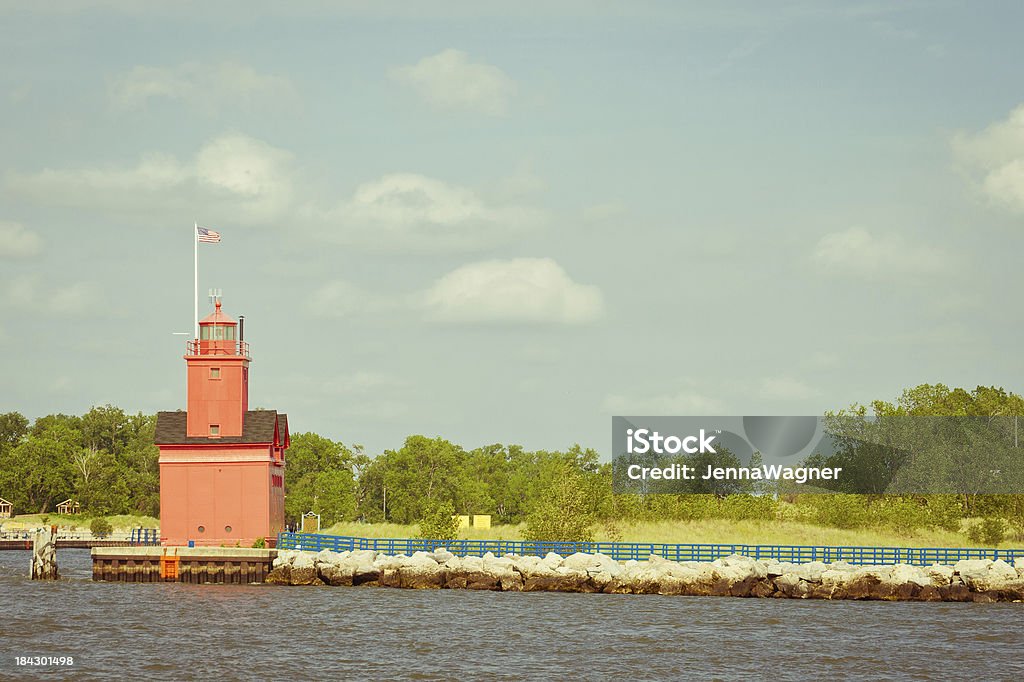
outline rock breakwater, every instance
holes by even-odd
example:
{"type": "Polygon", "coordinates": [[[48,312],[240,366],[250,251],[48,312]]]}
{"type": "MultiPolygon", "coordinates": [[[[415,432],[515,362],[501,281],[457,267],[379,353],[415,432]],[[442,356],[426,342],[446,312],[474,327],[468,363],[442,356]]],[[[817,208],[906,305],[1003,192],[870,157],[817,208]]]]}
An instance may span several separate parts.
{"type": "Polygon", "coordinates": [[[733,555],[710,562],[675,562],[651,555],[647,560],[618,562],[602,554],[575,554],[565,557],[550,553],[544,557],[509,555],[457,556],[442,548],[431,552],[417,552],[412,555],[388,555],[369,550],[347,552],[280,550],[266,583],[288,585],[373,586],[419,589],[466,589],[508,591],[540,591],[778,598],[987,602],[1024,600],[1024,560],[1016,558],[1014,566],[1002,560],[964,560],[952,565],[934,565],[923,568],[902,564],[878,566],[855,566],[844,562],[792,564],[733,555]]]}

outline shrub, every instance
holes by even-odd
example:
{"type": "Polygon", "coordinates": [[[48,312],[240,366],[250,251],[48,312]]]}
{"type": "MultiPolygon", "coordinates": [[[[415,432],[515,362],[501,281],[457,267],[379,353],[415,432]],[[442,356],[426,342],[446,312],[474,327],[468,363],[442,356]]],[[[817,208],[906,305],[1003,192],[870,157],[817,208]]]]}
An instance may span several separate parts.
{"type": "Polygon", "coordinates": [[[968,530],[968,539],[973,542],[991,546],[995,546],[999,544],[1005,539],[1006,529],[1004,522],[1000,519],[992,517],[987,517],[971,526],[968,530]]]}
{"type": "Polygon", "coordinates": [[[580,475],[568,469],[564,475],[557,477],[552,485],[547,488],[541,500],[527,518],[523,536],[527,540],[542,541],[592,542],[594,517],[590,510],[580,475]]]}
{"type": "Polygon", "coordinates": [[[928,508],[920,499],[897,497],[888,497],[870,506],[869,510],[876,521],[874,525],[882,525],[887,526],[899,533],[909,533],[932,524],[928,508]]]}
{"type": "Polygon", "coordinates": [[[450,502],[435,504],[419,522],[419,538],[447,541],[457,540],[460,523],[455,513],[454,505],[450,502]]]}
{"type": "Polygon", "coordinates": [[[620,526],[618,522],[612,519],[608,519],[604,521],[604,532],[610,542],[621,542],[623,538],[623,534],[620,526]]]}
{"type": "Polygon", "coordinates": [[[722,518],[736,521],[745,520],[755,520],[774,521],[777,513],[777,503],[773,496],[758,496],[747,494],[735,494],[723,498],[720,503],[720,514],[722,518]]]}
{"type": "Polygon", "coordinates": [[[93,536],[103,538],[111,534],[113,530],[111,523],[105,517],[97,517],[92,520],[90,524],[90,530],[93,536]]]}
{"type": "Polygon", "coordinates": [[[859,496],[844,494],[822,494],[814,501],[815,507],[814,521],[821,525],[847,529],[863,527],[869,524],[869,514],[864,499],[859,496]]]}
{"type": "Polygon", "coordinates": [[[257,548],[262,549],[266,547],[265,538],[259,536],[252,545],[252,548],[257,548]]]}
{"type": "Polygon", "coordinates": [[[705,494],[682,494],[677,497],[675,508],[672,512],[671,518],[688,521],[698,521],[718,517],[719,513],[718,500],[715,495],[705,494]]]}

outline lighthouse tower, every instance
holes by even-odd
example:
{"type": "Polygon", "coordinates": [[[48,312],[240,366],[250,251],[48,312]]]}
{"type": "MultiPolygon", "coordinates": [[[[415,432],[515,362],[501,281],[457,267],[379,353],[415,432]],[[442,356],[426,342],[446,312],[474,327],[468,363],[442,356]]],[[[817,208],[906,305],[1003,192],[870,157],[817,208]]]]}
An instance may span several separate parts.
{"type": "Polygon", "coordinates": [[[284,528],[284,480],[285,452],[289,445],[287,416],[274,410],[250,410],[248,398],[250,355],[241,324],[224,313],[219,297],[215,297],[215,311],[199,322],[199,338],[188,342],[185,358],[187,371],[187,411],[158,412],[155,443],[159,446],[161,529],[163,545],[227,545],[248,547],[261,538],[271,544],[284,528]]]}

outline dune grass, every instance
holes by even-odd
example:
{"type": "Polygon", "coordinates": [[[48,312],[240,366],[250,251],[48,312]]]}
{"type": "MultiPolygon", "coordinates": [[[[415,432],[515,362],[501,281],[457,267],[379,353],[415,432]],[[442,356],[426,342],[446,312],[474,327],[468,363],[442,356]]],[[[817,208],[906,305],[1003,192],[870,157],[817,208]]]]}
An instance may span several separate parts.
{"type": "MultiPolygon", "coordinates": [[[[792,521],[733,521],[721,519],[605,524],[594,524],[595,540],[603,542],[616,541],[635,543],[785,545],[929,547],[962,547],[981,546],[969,541],[963,533],[936,529],[924,529],[910,533],[899,533],[886,529],[842,529],[792,521]]],[[[322,530],[323,534],[376,538],[412,538],[418,535],[418,525],[339,523],[322,530]]],[[[459,539],[484,539],[521,540],[524,526],[520,525],[498,525],[486,530],[469,528],[460,530],[459,539]]],[[[1010,540],[999,544],[1003,548],[1024,548],[1024,542],[1010,540]]]]}
{"type": "MultiPolygon", "coordinates": [[[[691,543],[787,545],[866,546],[923,547],[966,547],[978,545],[969,541],[965,534],[936,528],[922,529],[909,533],[901,533],[885,528],[863,529],[842,529],[792,521],[732,521],[720,519],[695,521],[663,522],[624,524],[617,528],[622,542],[691,543]]],[[[595,535],[602,542],[618,538],[606,526],[597,525],[595,535]]],[[[1023,547],[1021,542],[1005,541],[999,547],[1023,547]]]]}
{"type": "MultiPolygon", "coordinates": [[[[3,530],[24,530],[55,525],[64,530],[75,530],[88,531],[91,521],[96,517],[83,514],[73,515],[65,515],[53,513],[37,514],[18,515],[10,519],[0,520],[3,530]]],[[[159,520],[151,516],[137,515],[112,515],[104,517],[110,522],[114,532],[127,532],[134,528],[140,527],[147,528],[159,528],[159,520]]]]}

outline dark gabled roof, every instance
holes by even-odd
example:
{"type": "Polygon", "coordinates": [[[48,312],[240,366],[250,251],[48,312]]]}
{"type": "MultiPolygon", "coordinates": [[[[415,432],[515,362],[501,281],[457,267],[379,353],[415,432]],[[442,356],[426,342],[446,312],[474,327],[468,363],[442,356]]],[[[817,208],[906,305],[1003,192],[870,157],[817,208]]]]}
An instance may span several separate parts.
{"type": "Polygon", "coordinates": [[[187,437],[187,415],[186,411],[158,412],[155,433],[155,444],[209,444],[213,442],[227,444],[269,444],[274,442],[275,428],[279,420],[283,420],[282,426],[287,427],[287,416],[274,410],[252,410],[246,412],[243,419],[243,433],[241,437],[222,437],[214,439],[205,437],[187,437]]]}

